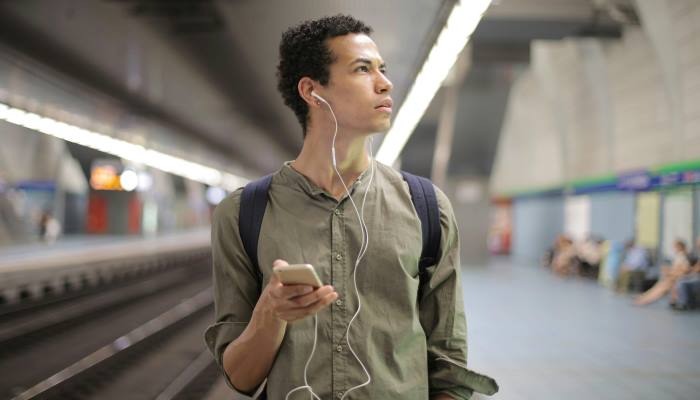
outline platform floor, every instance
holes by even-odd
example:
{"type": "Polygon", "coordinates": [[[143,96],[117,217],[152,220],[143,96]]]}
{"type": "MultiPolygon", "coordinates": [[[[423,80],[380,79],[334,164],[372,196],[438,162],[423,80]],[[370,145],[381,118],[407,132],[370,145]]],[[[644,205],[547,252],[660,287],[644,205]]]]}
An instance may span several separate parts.
{"type": "MultiPolygon", "coordinates": [[[[540,266],[515,263],[505,259],[496,259],[487,267],[470,267],[463,270],[463,287],[469,327],[470,367],[489,374],[498,380],[502,391],[493,398],[508,400],[576,399],[618,400],[633,399],[700,400],[700,311],[676,312],[668,308],[667,299],[643,308],[632,306],[632,296],[616,294],[585,278],[559,278],[540,266]]],[[[475,400],[488,397],[474,396],[475,400]]]]}
{"type": "MultiPolygon", "coordinates": [[[[505,259],[495,259],[487,266],[469,266],[463,268],[463,289],[468,321],[469,367],[496,378],[501,392],[490,398],[502,400],[633,400],[700,400],[700,311],[678,312],[669,310],[666,299],[644,308],[632,306],[632,296],[615,294],[588,279],[578,278],[563,279],[534,264],[518,263],[505,259]]],[[[210,400],[231,398],[221,380],[208,396],[210,400]]],[[[486,396],[474,395],[473,399],[490,399],[486,396]]]]}

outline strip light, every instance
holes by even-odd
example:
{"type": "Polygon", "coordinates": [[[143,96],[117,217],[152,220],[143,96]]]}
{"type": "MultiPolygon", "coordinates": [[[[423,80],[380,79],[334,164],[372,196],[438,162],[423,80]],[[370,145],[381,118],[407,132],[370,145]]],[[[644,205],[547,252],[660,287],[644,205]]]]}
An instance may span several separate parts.
{"type": "Polygon", "coordinates": [[[157,151],[103,134],[85,129],[0,103],[0,119],[11,123],[74,143],[85,146],[137,163],[144,164],[157,169],[195,181],[232,191],[247,183],[247,179],[203,165],[157,151]]]}
{"type": "Polygon", "coordinates": [[[403,104],[398,112],[392,127],[387,134],[377,154],[376,159],[384,164],[391,165],[397,158],[443,82],[480,21],[484,13],[490,4],[492,0],[462,0],[455,5],[444,27],[407,95],[403,104]]]}

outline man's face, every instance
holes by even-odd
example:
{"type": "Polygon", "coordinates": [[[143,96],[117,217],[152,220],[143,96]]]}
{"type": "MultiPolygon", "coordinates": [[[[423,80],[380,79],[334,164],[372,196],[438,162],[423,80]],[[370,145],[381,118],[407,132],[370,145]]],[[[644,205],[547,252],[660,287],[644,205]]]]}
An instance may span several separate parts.
{"type": "Polygon", "coordinates": [[[390,124],[390,120],[392,112],[392,101],[390,95],[393,85],[385,76],[385,67],[376,45],[366,34],[349,34],[329,39],[327,44],[335,59],[330,68],[330,77],[328,85],[323,88],[323,96],[332,106],[340,127],[346,131],[352,131],[362,134],[388,131],[390,124]]]}

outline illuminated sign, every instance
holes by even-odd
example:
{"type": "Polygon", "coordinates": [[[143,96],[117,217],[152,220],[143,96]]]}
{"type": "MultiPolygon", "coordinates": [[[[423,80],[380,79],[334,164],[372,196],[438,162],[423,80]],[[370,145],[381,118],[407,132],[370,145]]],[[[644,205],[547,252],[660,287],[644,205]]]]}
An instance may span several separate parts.
{"type": "Polygon", "coordinates": [[[139,191],[148,191],[152,185],[152,177],[146,172],[137,172],[131,169],[125,168],[120,161],[111,159],[97,159],[92,162],[91,170],[90,183],[91,187],[95,190],[130,191],[138,190],[139,191]]]}
{"type": "Polygon", "coordinates": [[[121,186],[119,173],[116,167],[112,165],[93,165],[91,171],[90,184],[93,189],[98,190],[123,190],[122,186],[121,186]]]}

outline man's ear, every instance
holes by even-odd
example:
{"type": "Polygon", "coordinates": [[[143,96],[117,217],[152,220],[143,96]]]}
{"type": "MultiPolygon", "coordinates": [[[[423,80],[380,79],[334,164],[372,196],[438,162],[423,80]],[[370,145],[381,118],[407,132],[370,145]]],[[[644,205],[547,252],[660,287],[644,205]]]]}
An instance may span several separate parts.
{"type": "Polygon", "coordinates": [[[298,83],[298,92],[301,98],[306,102],[309,107],[317,106],[321,105],[320,101],[312,95],[315,86],[319,84],[308,77],[302,77],[298,83]]]}

